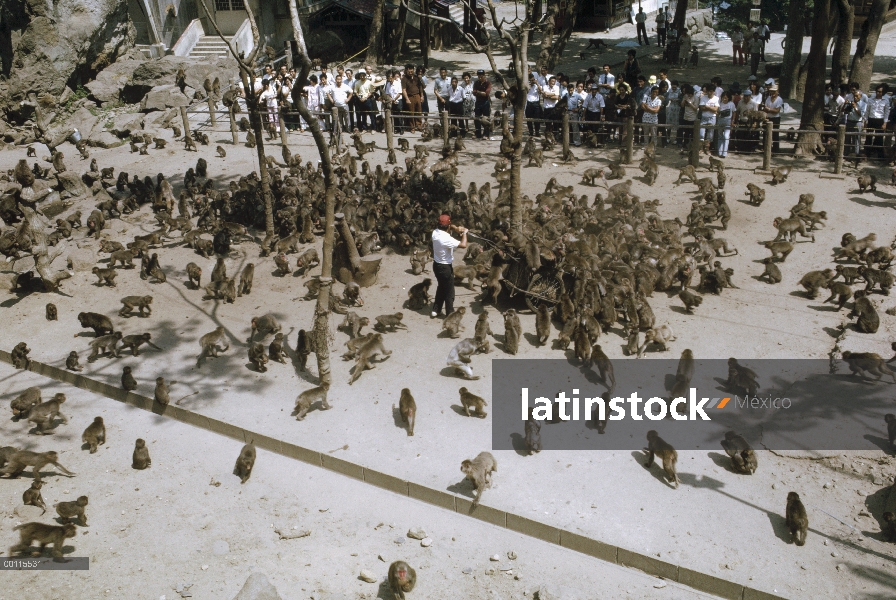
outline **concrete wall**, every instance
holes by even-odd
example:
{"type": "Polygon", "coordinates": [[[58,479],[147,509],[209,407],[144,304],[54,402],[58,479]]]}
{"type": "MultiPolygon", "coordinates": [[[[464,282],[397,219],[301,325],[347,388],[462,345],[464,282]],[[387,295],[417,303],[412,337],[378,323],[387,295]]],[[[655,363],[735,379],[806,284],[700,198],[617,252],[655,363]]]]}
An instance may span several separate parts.
{"type": "Polygon", "coordinates": [[[205,34],[203,27],[199,19],[194,19],[186,29],[171,49],[175,56],[184,57],[188,56],[197,43],[205,34]]]}

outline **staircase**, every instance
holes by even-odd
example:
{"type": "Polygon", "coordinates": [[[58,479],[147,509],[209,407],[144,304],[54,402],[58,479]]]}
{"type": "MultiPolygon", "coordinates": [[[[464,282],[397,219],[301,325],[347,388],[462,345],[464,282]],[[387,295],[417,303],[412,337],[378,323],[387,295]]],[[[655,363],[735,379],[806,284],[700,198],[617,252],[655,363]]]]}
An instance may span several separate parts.
{"type": "MultiPolygon", "coordinates": [[[[212,56],[229,56],[230,54],[226,43],[220,37],[205,35],[199,39],[199,40],[190,52],[189,58],[200,58],[212,56]]],[[[233,38],[227,38],[229,42],[233,38]]]]}
{"type": "Polygon", "coordinates": [[[456,23],[462,27],[463,25],[464,10],[464,6],[463,2],[455,2],[449,6],[449,17],[456,23]]]}
{"type": "Polygon", "coordinates": [[[144,58],[148,60],[151,59],[150,44],[135,44],[136,48],[143,54],[144,58]]]}

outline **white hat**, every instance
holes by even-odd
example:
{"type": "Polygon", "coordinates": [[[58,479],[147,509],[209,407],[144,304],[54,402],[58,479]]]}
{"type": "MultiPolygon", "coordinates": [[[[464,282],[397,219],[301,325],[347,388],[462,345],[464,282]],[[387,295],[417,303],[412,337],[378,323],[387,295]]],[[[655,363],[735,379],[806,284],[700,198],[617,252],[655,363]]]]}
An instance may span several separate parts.
{"type": "Polygon", "coordinates": [[[764,83],[766,85],[774,85],[775,83],[775,82],[774,78],[769,77],[764,83]]]}
{"type": "Polygon", "coordinates": [[[755,75],[751,75],[748,77],[748,81],[757,81],[757,77],[755,75]]]}
{"type": "Polygon", "coordinates": [[[365,69],[361,68],[363,69],[359,69],[357,74],[367,74],[365,69]]]}

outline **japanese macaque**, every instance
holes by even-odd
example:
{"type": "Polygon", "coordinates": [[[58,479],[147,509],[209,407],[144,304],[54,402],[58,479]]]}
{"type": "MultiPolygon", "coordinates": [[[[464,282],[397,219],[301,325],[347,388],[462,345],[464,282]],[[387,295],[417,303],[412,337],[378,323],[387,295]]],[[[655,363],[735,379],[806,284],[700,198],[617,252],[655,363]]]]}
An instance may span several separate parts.
{"type": "Polygon", "coordinates": [[[13,365],[16,369],[29,369],[32,360],[28,357],[30,350],[25,342],[20,342],[15,346],[10,354],[13,365]]]}
{"type": "Polygon", "coordinates": [[[21,450],[12,454],[8,459],[8,464],[2,469],[0,469],[0,474],[4,474],[8,475],[12,478],[16,478],[23,472],[26,467],[31,466],[33,473],[33,479],[41,482],[40,471],[46,464],[52,464],[67,476],[75,476],[75,474],[64,468],[58,461],[58,454],[54,451],[39,453],[27,450],[21,450]]]}
{"type": "Polygon", "coordinates": [[[266,364],[269,360],[262,343],[257,342],[255,343],[250,343],[248,351],[248,359],[253,364],[257,371],[262,372],[266,372],[267,370],[266,364]]]}
{"type": "Polygon", "coordinates": [[[865,377],[866,370],[871,375],[876,375],[876,381],[880,381],[884,375],[889,376],[896,384],[896,373],[890,370],[883,358],[878,353],[845,351],[841,354],[843,359],[848,365],[853,376],[865,377]]]}
{"type": "Polygon", "coordinates": [[[509,309],[504,314],[505,335],[504,344],[505,351],[514,355],[519,351],[519,342],[522,335],[522,327],[518,315],[514,309],[509,309]]]}
{"type": "Polygon", "coordinates": [[[414,285],[409,289],[408,296],[408,308],[411,310],[419,310],[425,307],[430,301],[429,292],[432,282],[431,278],[427,278],[422,281],[414,285]]]}
{"type": "Polygon", "coordinates": [[[447,331],[449,337],[454,338],[458,337],[460,332],[465,330],[465,328],[461,322],[466,310],[466,308],[462,306],[453,311],[451,314],[447,315],[442,324],[442,330],[447,331]]]}
{"type": "Polygon", "coordinates": [[[30,488],[24,492],[22,497],[24,506],[25,505],[35,506],[42,509],[42,515],[46,513],[46,506],[40,491],[42,487],[42,481],[36,480],[32,482],[32,483],[30,488]]]}
{"type": "Polygon", "coordinates": [[[472,393],[465,387],[459,388],[460,400],[466,415],[469,416],[475,416],[479,418],[484,418],[488,415],[483,408],[489,404],[485,399],[472,393]]]}
{"type": "Polygon", "coordinates": [[[785,517],[786,525],[791,534],[791,539],[797,546],[801,546],[805,545],[808,528],[808,518],[806,510],[799,496],[796,492],[788,492],[785,517]]]}
{"type": "Polygon", "coordinates": [[[135,446],[132,457],[132,468],[139,470],[145,469],[151,467],[151,460],[145,440],[138,438],[135,443],[135,446]]]}
{"type": "Polygon", "coordinates": [[[137,389],[137,384],[136,380],[133,376],[132,371],[132,367],[126,365],[123,369],[121,380],[122,388],[126,391],[133,391],[137,389]]]}
{"type": "Polygon", "coordinates": [[[400,327],[406,329],[408,327],[402,323],[403,313],[399,312],[390,315],[380,315],[375,318],[376,323],[373,328],[380,332],[395,331],[400,327]]]}
{"type": "Polygon", "coordinates": [[[466,479],[472,480],[474,487],[474,499],[471,509],[479,505],[483,491],[491,485],[491,472],[497,472],[497,461],[491,453],[487,452],[481,452],[477,457],[471,460],[463,460],[460,470],[466,475],[466,479]]]}
{"type": "Polygon", "coordinates": [[[51,400],[34,406],[29,412],[26,420],[35,424],[37,434],[43,435],[47,430],[53,426],[55,417],[61,418],[62,423],[68,424],[68,418],[61,412],[60,407],[66,400],[66,395],[57,392],[51,400]]]}
{"type": "Polygon", "coordinates": [[[394,595],[395,600],[405,600],[405,593],[413,591],[416,581],[416,575],[415,570],[403,561],[395,561],[390,565],[388,573],[388,580],[389,586],[394,595]]]}
{"type": "Polygon", "coordinates": [[[33,407],[39,405],[42,401],[40,388],[35,386],[28,388],[12,400],[10,404],[14,419],[22,418],[27,416],[33,407]]]}
{"type": "Polygon", "coordinates": [[[97,416],[94,420],[85,430],[82,435],[82,442],[87,445],[91,454],[96,453],[98,445],[104,445],[106,441],[106,431],[102,417],[97,416]]]}
{"type": "Polygon", "coordinates": [[[31,542],[36,541],[40,546],[39,551],[31,552],[31,556],[41,556],[45,547],[52,544],[53,548],[52,555],[57,558],[61,558],[65,539],[75,537],[77,533],[76,525],[69,523],[61,526],[45,524],[36,522],[30,522],[13,527],[15,531],[19,531],[20,541],[9,549],[10,556],[14,556],[18,553],[27,552],[30,548],[31,542]]]}
{"type": "Polygon", "coordinates": [[[49,321],[58,321],[58,311],[56,306],[52,303],[47,303],[46,308],[46,319],[49,321]]]}
{"type": "Polygon", "coordinates": [[[241,484],[244,484],[250,477],[256,458],[256,450],[252,441],[245,445],[244,445],[236,462],[234,472],[241,480],[241,484]]]}
{"type": "Polygon", "coordinates": [[[313,406],[316,401],[320,403],[319,410],[329,410],[331,407],[328,402],[327,397],[330,384],[324,381],[321,385],[304,391],[296,398],[295,407],[293,413],[297,420],[302,421],[313,406]]]}
{"type": "Polygon", "coordinates": [[[79,363],[79,359],[78,355],[76,351],[71,351],[68,356],[66,360],[66,369],[77,372],[83,371],[83,367],[79,363]]]}
{"type": "Polygon", "coordinates": [[[392,352],[386,349],[383,345],[383,337],[381,333],[372,334],[368,341],[358,350],[356,362],[352,376],[349,381],[350,386],[359,378],[364,370],[375,367],[375,365],[372,361],[373,357],[378,354],[385,356],[390,356],[392,352]]]}
{"type": "Polygon", "coordinates": [[[720,442],[725,451],[732,460],[732,468],[736,473],[753,474],[756,470],[758,465],[754,450],[742,436],[733,431],[729,431],[725,433],[725,438],[720,442]]]}
{"type": "Polygon", "coordinates": [[[287,356],[287,354],[284,348],[284,334],[280,332],[274,335],[275,336],[268,348],[269,358],[273,361],[279,362],[285,364],[287,356]]]}
{"type": "Polygon", "coordinates": [[[416,403],[409,389],[410,388],[403,388],[401,392],[399,403],[399,412],[403,421],[407,424],[407,436],[413,436],[414,434],[415,418],[417,410],[416,403]]]}
{"type": "Polygon", "coordinates": [[[352,311],[348,311],[340,327],[347,331],[352,339],[357,338],[360,334],[361,329],[365,326],[369,325],[369,319],[366,317],[361,317],[352,311]]]}
{"type": "Polygon", "coordinates": [[[783,278],[782,274],[778,266],[774,264],[774,260],[773,257],[767,257],[761,261],[766,265],[760,278],[764,278],[768,283],[773,284],[780,283],[783,278]]]}
{"type": "Polygon", "coordinates": [[[676,450],[669,444],[662,439],[655,430],[649,430],[647,436],[648,446],[646,450],[648,457],[645,467],[649,469],[653,464],[655,456],[659,456],[662,461],[662,465],[665,472],[667,482],[674,487],[677,488],[680,482],[676,472],[677,454],[676,450]]]}
{"type": "Polygon", "coordinates": [[[534,413],[532,409],[530,409],[529,416],[525,424],[524,428],[526,449],[530,455],[541,451],[542,447],[540,433],[541,423],[534,418],[534,413]]]}

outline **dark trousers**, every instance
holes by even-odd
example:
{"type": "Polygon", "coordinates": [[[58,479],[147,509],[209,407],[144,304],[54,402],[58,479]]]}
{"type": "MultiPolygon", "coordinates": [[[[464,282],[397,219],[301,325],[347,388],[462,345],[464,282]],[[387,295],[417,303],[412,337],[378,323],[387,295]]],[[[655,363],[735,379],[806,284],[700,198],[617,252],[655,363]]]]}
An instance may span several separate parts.
{"type": "Polygon", "coordinates": [[[773,144],[772,149],[773,153],[779,152],[780,146],[779,139],[780,141],[780,126],[781,120],[780,116],[775,118],[769,118],[769,120],[773,125],[773,144]]]}
{"type": "MultiPolygon", "coordinates": [[[[540,103],[538,102],[527,101],[525,112],[525,117],[528,119],[542,119],[542,109],[540,103]]],[[[529,136],[536,136],[540,135],[541,122],[537,122],[527,121],[529,136]]]]}
{"type": "Polygon", "coordinates": [[[433,311],[440,314],[444,303],[446,316],[454,311],[453,305],[455,294],[453,268],[452,264],[444,264],[433,262],[433,273],[437,281],[438,285],[434,300],[433,311]]]}
{"type": "Polygon", "coordinates": [[[666,28],[658,29],[657,30],[658,45],[665,47],[666,43],[666,28]]]}
{"type": "Polygon", "coordinates": [[[751,75],[756,75],[757,73],[760,60],[760,53],[751,53],[750,58],[750,65],[751,75]]]}
{"type": "Polygon", "coordinates": [[[636,27],[639,45],[641,42],[642,33],[643,35],[645,45],[649,45],[649,40],[647,32],[645,23],[637,23],[636,27]]]}
{"type": "MultiPolygon", "coordinates": [[[[884,138],[867,136],[865,143],[865,153],[867,158],[875,157],[880,158],[884,158],[884,138]]],[[[865,126],[866,133],[882,133],[884,121],[879,118],[869,118],[865,126]]]]}
{"type": "Polygon", "coordinates": [[[451,124],[457,126],[460,132],[462,138],[466,133],[466,120],[462,118],[464,115],[463,106],[463,102],[448,102],[448,112],[450,116],[460,118],[451,118],[451,124]]]}
{"type": "MultiPolygon", "coordinates": [[[[479,119],[483,116],[491,117],[490,104],[489,100],[481,103],[477,102],[474,108],[475,128],[476,138],[482,138],[482,124],[479,119]]],[[[490,136],[490,128],[487,127],[486,136],[490,136]]],[[[453,287],[452,289],[452,302],[453,300],[453,287]]]]}
{"type": "Polygon", "coordinates": [[[373,130],[375,126],[375,120],[376,106],[372,97],[362,101],[358,100],[357,109],[358,107],[358,116],[356,124],[360,131],[369,130],[373,130]]]}

